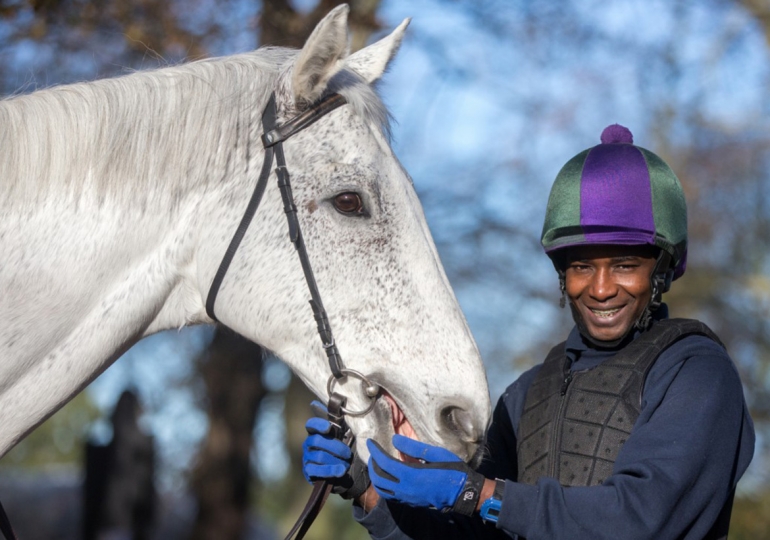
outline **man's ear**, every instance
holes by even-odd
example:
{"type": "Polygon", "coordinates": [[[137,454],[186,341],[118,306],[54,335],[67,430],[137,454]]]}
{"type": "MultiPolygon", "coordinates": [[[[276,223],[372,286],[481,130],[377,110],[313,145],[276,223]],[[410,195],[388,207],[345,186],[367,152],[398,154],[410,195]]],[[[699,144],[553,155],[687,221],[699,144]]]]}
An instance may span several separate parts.
{"type": "Polygon", "coordinates": [[[356,72],[364,78],[368,83],[372,83],[381,77],[400,47],[403,37],[411,19],[405,19],[391,34],[375,43],[360,50],[349,57],[345,63],[346,67],[356,72]]]}
{"type": "Polygon", "coordinates": [[[335,8],[320,21],[306,42],[299,54],[294,64],[292,74],[292,89],[296,104],[305,104],[314,102],[322,95],[330,79],[344,67],[344,61],[349,55],[349,45],[347,29],[348,6],[344,4],[335,8]]]}

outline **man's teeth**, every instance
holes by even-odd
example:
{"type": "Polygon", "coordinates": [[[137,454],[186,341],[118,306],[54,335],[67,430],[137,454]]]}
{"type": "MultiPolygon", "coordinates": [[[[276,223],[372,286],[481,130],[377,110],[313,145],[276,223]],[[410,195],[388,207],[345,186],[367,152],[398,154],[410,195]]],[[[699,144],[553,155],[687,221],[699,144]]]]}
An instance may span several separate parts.
{"type": "Polygon", "coordinates": [[[616,309],[604,310],[600,310],[592,309],[591,311],[597,316],[602,318],[606,318],[610,317],[616,313],[621,309],[619,308],[614,308],[616,309]]]}

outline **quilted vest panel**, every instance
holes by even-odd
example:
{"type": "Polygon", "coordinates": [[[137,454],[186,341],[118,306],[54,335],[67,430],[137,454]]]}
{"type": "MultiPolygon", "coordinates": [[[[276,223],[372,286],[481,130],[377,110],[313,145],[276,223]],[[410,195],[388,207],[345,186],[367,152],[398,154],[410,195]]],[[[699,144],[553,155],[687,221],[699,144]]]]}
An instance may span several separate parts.
{"type": "Polygon", "coordinates": [[[688,319],[666,319],[658,322],[610,359],[589,370],[571,373],[563,342],[551,350],[527,393],[518,432],[518,481],[533,484],[542,476],[557,478],[563,486],[587,486],[601,484],[612,472],[614,463],[621,448],[630,434],[641,410],[643,386],[650,368],[664,350],[685,336],[696,334],[708,337],[721,345],[717,336],[703,323],[688,319]]]}

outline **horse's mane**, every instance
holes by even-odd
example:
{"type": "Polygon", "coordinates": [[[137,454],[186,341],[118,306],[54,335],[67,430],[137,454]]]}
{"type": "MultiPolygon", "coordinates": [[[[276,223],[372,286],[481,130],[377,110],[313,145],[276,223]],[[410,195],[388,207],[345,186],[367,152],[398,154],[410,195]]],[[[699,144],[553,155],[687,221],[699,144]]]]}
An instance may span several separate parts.
{"type": "MultiPolygon", "coordinates": [[[[143,203],[155,183],[164,182],[163,191],[175,200],[182,194],[210,182],[218,182],[254,151],[247,146],[257,144],[262,110],[281,73],[289,67],[297,51],[280,48],[264,48],[250,53],[205,60],[93,82],[61,86],[0,100],[0,205],[34,203],[54,194],[78,197],[82,192],[91,191],[100,199],[115,196],[143,203]]],[[[350,71],[344,71],[332,79],[329,90],[342,93],[357,113],[389,134],[387,110],[371,87],[350,71]]],[[[176,200],[162,202],[172,209],[176,200]]]]}

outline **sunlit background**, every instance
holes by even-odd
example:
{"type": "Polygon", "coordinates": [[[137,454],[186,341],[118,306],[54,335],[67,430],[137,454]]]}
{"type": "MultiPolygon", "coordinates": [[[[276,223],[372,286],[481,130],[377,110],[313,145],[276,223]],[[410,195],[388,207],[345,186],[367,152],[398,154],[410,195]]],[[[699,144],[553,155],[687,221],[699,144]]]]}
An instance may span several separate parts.
{"type": "MultiPolygon", "coordinates": [[[[486,362],[492,400],[570,330],[570,316],[559,309],[557,276],[538,245],[549,187],[559,168],[576,153],[598,143],[602,128],[614,122],[631,128],[636,143],[662,156],[680,177],[688,197],[690,240],[688,271],[667,296],[673,315],[703,319],[726,342],[741,374],[759,437],[753,464],[739,486],[730,538],[770,538],[770,493],[767,440],[770,399],[770,0],[431,0],[353,0],[354,47],[381,37],[407,16],[413,19],[400,53],[379,88],[394,118],[394,148],[414,181],[447,272],[486,362]]],[[[139,425],[153,437],[156,453],[155,482],[159,495],[158,538],[209,538],[193,531],[200,502],[202,449],[211,425],[208,371],[223,350],[212,351],[215,329],[199,327],[155,335],[140,342],[78,397],[0,461],[0,496],[26,538],[78,538],[85,440],[104,445],[112,439],[110,415],[123,390],[135,391],[144,410],[139,425]]],[[[28,92],[55,84],[106,77],[207,56],[244,52],[262,43],[299,44],[318,16],[339,2],[232,0],[0,0],[0,84],[5,95],[28,92]],[[283,40],[279,15],[303,22],[283,40]]],[[[308,492],[297,463],[310,397],[278,360],[253,353],[247,359],[260,383],[253,413],[248,526],[243,538],[278,538],[297,514],[308,492]]],[[[349,519],[349,503],[334,500],[309,538],[366,538],[364,531],[349,519]]]]}

